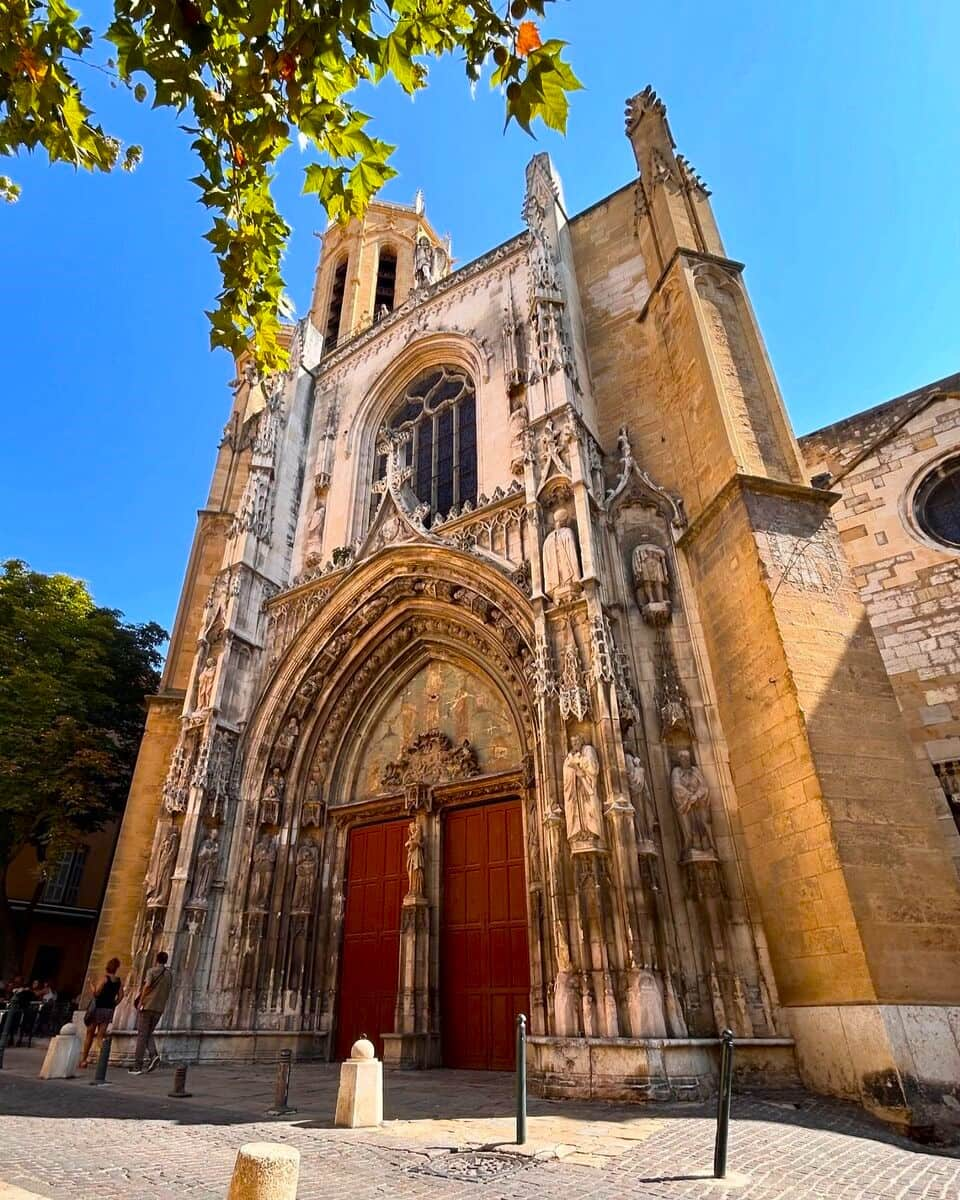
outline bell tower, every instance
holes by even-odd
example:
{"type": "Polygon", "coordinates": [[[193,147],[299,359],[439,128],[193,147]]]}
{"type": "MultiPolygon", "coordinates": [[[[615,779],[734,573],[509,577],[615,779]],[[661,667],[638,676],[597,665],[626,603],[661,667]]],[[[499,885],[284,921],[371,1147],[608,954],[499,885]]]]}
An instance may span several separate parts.
{"type": "Polygon", "coordinates": [[[426,217],[421,191],[412,206],[373,200],[362,219],[351,219],[346,226],[333,221],[322,236],[322,250],[315,282],[310,318],[323,337],[324,354],[378,321],[405,302],[414,290],[427,288],[449,273],[451,262],[450,240],[440,238],[426,217]]]}

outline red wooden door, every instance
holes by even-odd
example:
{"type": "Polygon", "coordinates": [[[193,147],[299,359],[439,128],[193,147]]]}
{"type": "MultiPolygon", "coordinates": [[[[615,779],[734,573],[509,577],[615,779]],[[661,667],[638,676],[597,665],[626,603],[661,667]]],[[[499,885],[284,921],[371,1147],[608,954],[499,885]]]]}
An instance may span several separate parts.
{"type": "Polygon", "coordinates": [[[515,1066],[515,1017],[518,1012],[529,1012],[529,970],[522,814],[518,799],[449,812],[445,820],[443,843],[443,887],[441,940],[442,1053],[445,1067],[509,1070],[515,1066]]]}
{"type": "Polygon", "coordinates": [[[397,995],[401,904],[406,885],[403,857],[405,824],[402,820],[351,829],[348,847],[346,898],[340,977],[337,1035],[337,1058],[348,1058],[351,1046],[363,1034],[377,1047],[377,1056],[383,1058],[382,1034],[394,1030],[394,1008],[397,995]]]}

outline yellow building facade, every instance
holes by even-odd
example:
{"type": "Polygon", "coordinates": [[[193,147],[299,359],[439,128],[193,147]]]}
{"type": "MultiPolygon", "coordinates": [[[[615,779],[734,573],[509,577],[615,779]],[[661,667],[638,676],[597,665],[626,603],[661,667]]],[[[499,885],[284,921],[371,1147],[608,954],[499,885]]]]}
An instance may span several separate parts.
{"type": "Polygon", "coordinates": [[[904,1127],[925,1127],[949,1117],[960,1073],[960,888],[936,809],[937,779],[914,754],[830,511],[838,494],[810,485],[736,262],[726,255],[703,182],[675,148],[663,105],[650,88],[629,100],[625,127],[639,174],[582,214],[569,216],[550,160],[539,154],[527,166],[522,233],[457,271],[421,205],[373,204],[364,220],[326,233],[310,314],[293,332],[289,372],[263,381],[242,364],[207,503],[201,511],[161,691],[152,704],[93,957],[129,949],[138,972],[158,948],[171,951],[177,983],[163,1038],[176,1057],[257,1057],[290,1045],[303,1057],[336,1058],[363,1032],[392,1065],[510,1068],[516,1012],[530,1016],[529,1073],[541,1094],[647,1098],[699,1096],[713,1086],[718,1031],[733,1029],[743,1072],[759,1082],[793,1079],[861,1102],[904,1127]]]}

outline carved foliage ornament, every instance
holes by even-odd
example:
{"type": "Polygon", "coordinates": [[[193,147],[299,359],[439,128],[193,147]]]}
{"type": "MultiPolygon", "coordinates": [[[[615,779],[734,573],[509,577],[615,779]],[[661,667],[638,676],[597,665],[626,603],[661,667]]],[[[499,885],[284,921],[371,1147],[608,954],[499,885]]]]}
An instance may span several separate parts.
{"type": "Polygon", "coordinates": [[[464,739],[459,745],[454,746],[448,737],[437,729],[420,735],[406,747],[399,759],[385,766],[382,776],[383,785],[389,787],[406,786],[417,783],[428,783],[432,784],[458,781],[478,775],[480,770],[476,755],[468,740],[464,739]]]}

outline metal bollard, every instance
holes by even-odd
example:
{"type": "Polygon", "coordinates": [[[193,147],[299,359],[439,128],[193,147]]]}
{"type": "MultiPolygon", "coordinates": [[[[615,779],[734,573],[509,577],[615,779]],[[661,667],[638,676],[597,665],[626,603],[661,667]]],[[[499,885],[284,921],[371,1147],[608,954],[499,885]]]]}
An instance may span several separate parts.
{"type": "Polygon", "coordinates": [[[716,1136],[714,1160],[714,1178],[723,1179],[726,1175],[727,1151],[733,1072],[734,1034],[727,1028],[721,1035],[721,1047],[716,1136]]]}
{"type": "Polygon", "coordinates": [[[9,1030],[13,1018],[14,1010],[12,1006],[8,1006],[0,1018],[0,1069],[3,1069],[3,1065],[4,1053],[8,1042],[9,1030]]]}
{"type": "Polygon", "coordinates": [[[171,1098],[190,1098],[193,1094],[186,1091],[187,1065],[182,1063],[176,1067],[175,1072],[173,1090],[167,1094],[171,1098]]]}
{"type": "Polygon", "coordinates": [[[108,1032],[103,1038],[101,1045],[96,1067],[95,1078],[91,1082],[91,1086],[98,1086],[107,1084],[106,1076],[112,1044],[112,1034],[108,1032]]]}
{"type": "Polygon", "coordinates": [[[516,1019],[517,1026],[516,1037],[516,1145],[522,1145],[526,1143],[527,1100],[526,1091],[526,1017],[521,1012],[516,1019]]]}
{"type": "Polygon", "coordinates": [[[288,1106],[288,1100],[291,1070],[292,1050],[284,1049],[280,1051],[275,1087],[274,1105],[268,1110],[268,1115],[284,1115],[296,1112],[296,1108],[288,1106]]]}

